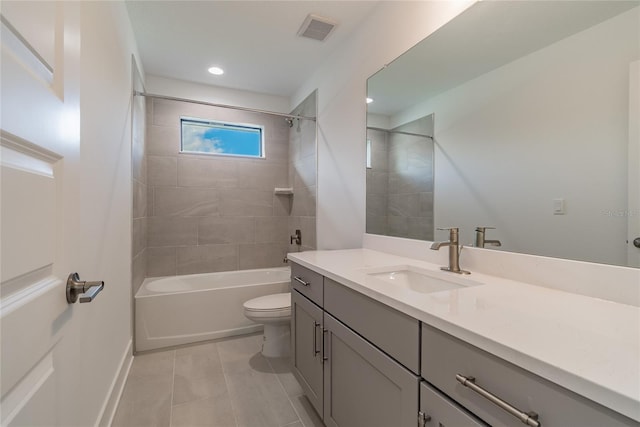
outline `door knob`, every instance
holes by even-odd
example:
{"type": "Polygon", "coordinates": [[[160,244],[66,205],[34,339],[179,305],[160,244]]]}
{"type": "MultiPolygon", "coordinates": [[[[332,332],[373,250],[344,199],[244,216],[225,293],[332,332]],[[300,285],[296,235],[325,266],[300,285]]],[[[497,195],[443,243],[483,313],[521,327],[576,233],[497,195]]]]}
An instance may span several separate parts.
{"type": "Polygon", "coordinates": [[[79,298],[81,303],[91,302],[104,287],[104,281],[81,281],[77,272],[69,275],[66,288],[66,294],[67,302],[71,304],[76,302],[79,298]]]}
{"type": "Polygon", "coordinates": [[[633,244],[636,248],[640,248],[640,237],[638,237],[633,240],[633,244]]]}

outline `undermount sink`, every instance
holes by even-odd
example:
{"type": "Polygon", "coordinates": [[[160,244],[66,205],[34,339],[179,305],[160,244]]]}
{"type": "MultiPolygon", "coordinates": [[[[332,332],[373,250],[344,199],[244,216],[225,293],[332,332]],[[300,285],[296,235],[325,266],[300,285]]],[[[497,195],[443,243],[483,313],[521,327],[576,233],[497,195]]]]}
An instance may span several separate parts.
{"type": "Polygon", "coordinates": [[[464,278],[458,277],[451,273],[432,271],[408,265],[402,265],[398,266],[391,266],[367,269],[365,273],[370,277],[401,287],[417,292],[424,293],[431,293],[459,289],[474,286],[482,285],[482,283],[464,278]]]}

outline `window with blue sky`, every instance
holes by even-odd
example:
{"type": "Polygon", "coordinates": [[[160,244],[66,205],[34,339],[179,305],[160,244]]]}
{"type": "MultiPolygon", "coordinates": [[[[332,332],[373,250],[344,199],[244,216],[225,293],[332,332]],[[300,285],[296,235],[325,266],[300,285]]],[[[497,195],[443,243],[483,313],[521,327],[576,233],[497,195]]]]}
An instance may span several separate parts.
{"type": "Polygon", "coordinates": [[[181,151],[188,153],[212,154],[264,158],[263,127],[256,125],[237,124],[221,122],[215,122],[197,119],[181,118],[181,151]]]}

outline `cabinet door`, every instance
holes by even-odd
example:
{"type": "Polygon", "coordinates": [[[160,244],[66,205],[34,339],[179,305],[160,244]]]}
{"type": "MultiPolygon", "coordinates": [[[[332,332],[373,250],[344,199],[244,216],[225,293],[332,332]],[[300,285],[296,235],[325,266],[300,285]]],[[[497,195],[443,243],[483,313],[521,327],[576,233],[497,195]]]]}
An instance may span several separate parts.
{"type": "Polygon", "coordinates": [[[418,407],[418,392],[419,378],[325,312],[324,318],[324,352],[326,360],[324,366],[324,421],[327,427],[390,427],[415,427],[417,423],[418,407]]]}
{"type": "Polygon", "coordinates": [[[420,410],[424,415],[424,426],[428,427],[432,426],[437,427],[484,427],[488,426],[455,403],[422,380],[420,387],[420,410]]]}
{"type": "Polygon", "coordinates": [[[323,411],[323,365],[322,346],[323,310],[296,291],[292,289],[292,306],[291,329],[292,371],[299,382],[311,404],[320,415],[323,411]]]}

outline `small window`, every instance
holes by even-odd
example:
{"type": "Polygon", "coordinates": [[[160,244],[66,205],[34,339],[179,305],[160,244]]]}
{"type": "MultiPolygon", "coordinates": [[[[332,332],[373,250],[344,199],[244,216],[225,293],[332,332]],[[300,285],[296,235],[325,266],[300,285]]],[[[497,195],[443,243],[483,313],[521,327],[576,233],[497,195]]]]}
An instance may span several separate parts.
{"type": "Polygon", "coordinates": [[[265,157],[264,148],[263,127],[256,125],[238,124],[222,122],[213,122],[199,119],[181,118],[181,152],[188,153],[210,154],[236,156],[261,158],[265,157]]]}
{"type": "Polygon", "coordinates": [[[372,167],[372,156],[371,149],[372,151],[371,144],[371,140],[367,138],[366,143],[366,168],[371,169],[372,167]]]}

